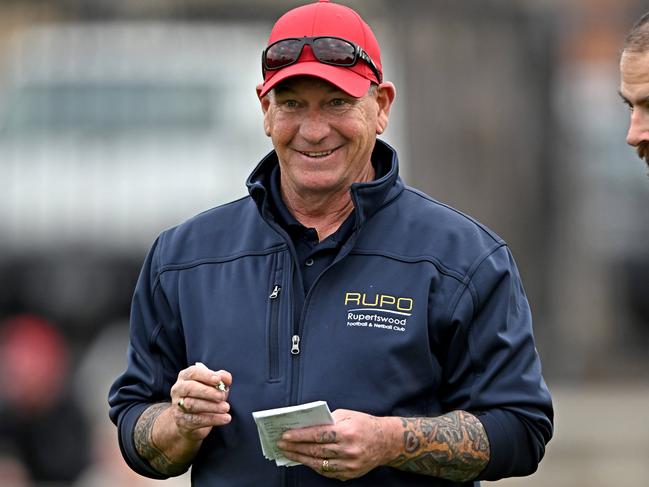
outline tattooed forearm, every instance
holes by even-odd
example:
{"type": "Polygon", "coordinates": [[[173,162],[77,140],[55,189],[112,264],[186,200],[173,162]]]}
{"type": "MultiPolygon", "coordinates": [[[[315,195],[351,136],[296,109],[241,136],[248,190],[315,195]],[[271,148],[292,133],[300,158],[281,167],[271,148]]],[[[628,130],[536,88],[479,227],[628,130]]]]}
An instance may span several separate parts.
{"type": "Polygon", "coordinates": [[[171,461],[155,444],[152,436],[154,423],[161,413],[170,406],[170,403],[158,403],[150,407],[144,411],[138,420],[134,429],[134,439],[136,448],[139,454],[145,459],[160,473],[171,476],[179,475],[188,469],[189,464],[181,464],[171,461]]]}
{"type": "Polygon", "coordinates": [[[390,465],[402,470],[438,477],[454,481],[465,481],[473,479],[484,469],[490,459],[490,449],[487,436],[480,421],[472,414],[462,411],[455,411],[439,417],[431,418],[401,418],[403,429],[403,439],[402,452],[390,465]]]}

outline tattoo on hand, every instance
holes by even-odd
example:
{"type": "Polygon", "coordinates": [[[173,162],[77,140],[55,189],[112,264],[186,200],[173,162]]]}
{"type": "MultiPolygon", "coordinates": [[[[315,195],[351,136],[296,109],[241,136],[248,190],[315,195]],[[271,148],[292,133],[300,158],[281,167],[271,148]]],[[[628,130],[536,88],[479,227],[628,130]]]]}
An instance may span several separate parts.
{"type": "Polygon", "coordinates": [[[159,472],[166,475],[173,476],[183,473],[187,470],[188,464],[178,464],[169,459],[155,444],[152,437],[154,424],[159,415],[170,406],[170,403],[158,403],[150,407],[144,411],[138,420],[134,429],[134,439],[136,448],[139,454],[145,459],[159,472]]]}
{"type": "Polygon", "coordinates": [[[490,457],[490,447],[484,428],[476,417],[464,411],[455,411],[436,418],[401,418],[403,428],[403,443],[404,453],[391,462],[390,466],[403,470],[442,478],[454,481],[467,481],[475,478],[486,466],[490,457]]]}
{"type": "Polygon", "coordinates": [[[335,443],[336,441],[336,432],[334,431],[326,431],[322,433],[319,439],[320,444],[321,443],[335,443]]]}

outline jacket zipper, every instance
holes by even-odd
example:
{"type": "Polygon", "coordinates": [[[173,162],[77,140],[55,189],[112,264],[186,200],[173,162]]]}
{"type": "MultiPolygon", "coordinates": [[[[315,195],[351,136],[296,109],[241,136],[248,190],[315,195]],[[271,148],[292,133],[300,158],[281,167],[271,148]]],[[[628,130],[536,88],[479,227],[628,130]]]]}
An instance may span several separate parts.
{"type": "MultiPolygon", "coordinates": [[[[323,275],[332,267],[349,254],[349,250],[354,246],[349,241],[341,250],[341,254],[317,276],[312,285],[304,300],[299,320],[294,323],[293,333],[291,341],[291,353],[296,361],[299,357],[300,351],[300,331],[303,330],[303,322],[313,293],[323,275]]],[[[297,363],[293,362],[293,367],[291,385],[291,404],[296,404],[298,400],[298,389],[297,385],[299,380],[297,363]]],[[[354,233],[350,239],[355,237],[354,233]]]]}
{"type": "Polygon", "coordinates": [[[275,284],[272,292],[269,296],[270,299],[274,299],[278,298],[279,294],[279,293],[281,290],[281,286],[280,286],[277,284],[275,284]]]}
{"type": "Polygon", "coordinates": [[[296,355],[300,354],[300,350],[299,345],[300,339],[299,335],[296,334],[292,336],[292,341],[291,354],[296,355]]]}

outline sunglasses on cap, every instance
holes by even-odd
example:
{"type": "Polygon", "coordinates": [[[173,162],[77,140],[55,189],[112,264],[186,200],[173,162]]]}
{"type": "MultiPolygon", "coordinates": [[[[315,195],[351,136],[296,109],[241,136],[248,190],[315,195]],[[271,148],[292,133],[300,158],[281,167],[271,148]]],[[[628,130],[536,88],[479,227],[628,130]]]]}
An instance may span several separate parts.
{"type": "Polygon", "coordinates": [[[305,45],[309,45],[315,58],[322,63],[335,66],[346,67],[354,66],[360,58],[371,68],[378,82],[382,83],[382,76],[379,70],[368,54],[359,46],[345,39],[329,36],[290,38],[278,40],[267,47],[262,53],[262,73],[265,78],[266,71],[278,70],[291,65],[297,63],[305,45]]]}

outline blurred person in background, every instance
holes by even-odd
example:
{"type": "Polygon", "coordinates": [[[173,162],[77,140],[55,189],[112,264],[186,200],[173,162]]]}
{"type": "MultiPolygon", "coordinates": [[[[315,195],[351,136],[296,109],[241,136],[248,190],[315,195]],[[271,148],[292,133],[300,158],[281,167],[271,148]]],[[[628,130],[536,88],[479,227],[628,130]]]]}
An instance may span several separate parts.
{"type": "Polygon", "coordinates": [[[71,484],[89,464],[89,428],[83,412],[70,390],[69,351],[65,338],[54,325],[35,315],[19,315],[6,319],[0,326],[0,445],[9,445],[13,458],[21,462],[30,482],[37,484],[71,484]]]}
{"type": "Polygon", "coordinates": [[[275,149],[260,162],[247,181],[250,196],[205,212],[160,235],[146,259],[133,298],[127,370],[113,383],[109,396],[111,419],[116,423],[121,450],[128,464],[142,475],[163,479],[191,469],[193,485],[327,486],[349,479],[351,485],[476,486],[479,480],[526,475],[534,472],[552,435],[553,408],[534,344],[530,310],[514,260],[504,241],[479,223],[407,186],[399,179],[397,152],[376,137],[386,130],[396,87],[383,79],[380,49],[372,30],[353,9],[322,0],[289,11],[275,23],[262,58],[263,83],[256,87],[263,114],[263,126],[275,149]],[[287,431],[278,445],[288,458],[303,465],[283,469],[263,458],[252,411],[325,399],[334,411],[335,424],[287,431]]]}
{"type": "Polygon", "coordinates": [[[620,63],[621,82],[619,91],[623,100],[628,106],[631,112],[630,125],[627,136],[627,143],[636,148],[639,157],[645,161],[649,168],[649,11],[637,21],[626,37],[620,63]]]}

